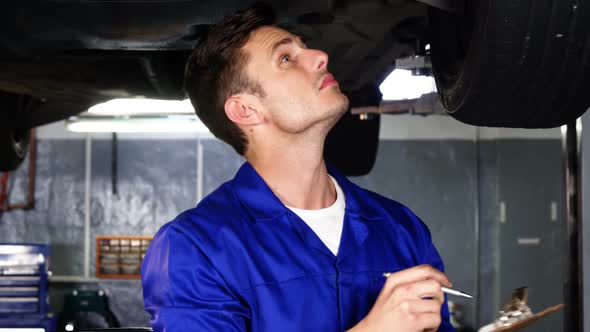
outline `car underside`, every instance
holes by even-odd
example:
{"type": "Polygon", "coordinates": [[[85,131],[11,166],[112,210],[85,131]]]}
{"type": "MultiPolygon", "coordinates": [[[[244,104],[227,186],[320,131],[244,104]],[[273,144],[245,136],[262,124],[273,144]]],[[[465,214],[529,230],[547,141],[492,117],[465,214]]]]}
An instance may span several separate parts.
{"type": "MultiPolygon", "coordinates": [[[[40,3],[24,3],[4,12],[3,37],[0,43],[0,90],[37,97],[49,101],[79,102],[85,107],[87,103],[116,98],[142,96],[147,98],[170,99],[184,99],[182,88],[184,62],[205,28],[224,16],[248,5],[247,1],[190,2],[184,1],[96,1],[88,2],[66,1],[48,1],[40,3]]],[[[323,48],[330,56],[330,68],[345,91],[355,91],[366,85],[377,85],[391,72],[395,58],[414,54],[417,40],[424,35],[426,27],[426,5],[413,1],[394,0],[390,1],[349,1],[338,3],[331,1],[285,1],[274,4],[279,24],[305,37],[310,47],[323,48]]],[[[49,114],[46,121],[40,113],[35,125],[54,120],[49,114]]]]}
{"type": "MultiPolygon", "coordinates": [[[[305,38],[309,46],[326,51],[330,57],[329,69],[339,81],[342,90],[350,95],[352,107],[373,106],[381,102],[378,86],[395,67],[395,60],[410,56],[420,56],[432,61],[432,68],[422,68],[435,76],[441,101],[449,114],[463,122],[476,125],[533,128],[555,127],[574,120],[590,106],[590,100],[584,93],[590,86],[589,34],[590,8],[581,2],[559,4],[549,0],[500,2],[488,0],[374,0],[300,0],[271,2],[281,26],[305,38]]],[[[3,6],[0,23],[0,96],[2,132],[0,154],[5,155],[22,131],[78,114],[94,104],[116,98],[142,97],[160,99],[183,99],[182,81],[185,60],[207,27],[226,15],[248,6],[253,1],[61,1],[16,2],[3,6]]]]}

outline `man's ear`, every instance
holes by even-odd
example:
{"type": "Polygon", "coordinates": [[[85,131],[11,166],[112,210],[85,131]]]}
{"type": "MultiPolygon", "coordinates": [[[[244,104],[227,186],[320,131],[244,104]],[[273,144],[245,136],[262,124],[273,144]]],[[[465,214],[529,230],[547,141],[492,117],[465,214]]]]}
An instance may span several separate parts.
{"type": "Polygon", "coordinates": [[[262,112],[259,112],[253,104],[247,102],[247,98],[242,98],[239,96],[233,96],[226,99],[224,106],[225,112],[229,119],[233,122],[239,125],[255,125],[260,123],[263,121],[263,117],[262,112]]]}

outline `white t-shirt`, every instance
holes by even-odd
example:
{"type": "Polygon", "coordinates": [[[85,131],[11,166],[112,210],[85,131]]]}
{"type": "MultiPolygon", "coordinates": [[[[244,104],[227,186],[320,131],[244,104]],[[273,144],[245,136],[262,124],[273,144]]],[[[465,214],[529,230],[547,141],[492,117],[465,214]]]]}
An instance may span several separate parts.
{"type": "Polygon", "coordinates": [[[341,189],[335,179],[330,176],[331,179],[336,189],[336,201],[329,207],[317,210],[308,210],[295,208],[286,206],[292,211],[300,217],[316,234],[330,250],[335,255],[337,255],[342,232],[345,209],[345,198],[341,189]]]}

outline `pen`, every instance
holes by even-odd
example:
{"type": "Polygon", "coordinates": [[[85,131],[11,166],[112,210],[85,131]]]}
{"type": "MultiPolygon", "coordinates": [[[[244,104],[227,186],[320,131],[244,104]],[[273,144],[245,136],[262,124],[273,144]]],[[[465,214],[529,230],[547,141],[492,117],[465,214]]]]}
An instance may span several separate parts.
{"type": "Polygon", "coordinates": [[[445,293],[452,295],[454,295],[469,298],[473,298],[473,296],[466,293],[455,290],[445,287],[441,287],[441,290],[445,293]]]}
{"type": "MultiPolygon", "coordinates": [[[[473,298],[473,296],[466,293],[455,290],[445,287],[441,287],[441,289],[444,293],[468,298],[473,298]]],[[[387,277],[392,274],[389,272],[385,272],[387,273],[383,273],[384,278],[385,277],[387,277]]]]}

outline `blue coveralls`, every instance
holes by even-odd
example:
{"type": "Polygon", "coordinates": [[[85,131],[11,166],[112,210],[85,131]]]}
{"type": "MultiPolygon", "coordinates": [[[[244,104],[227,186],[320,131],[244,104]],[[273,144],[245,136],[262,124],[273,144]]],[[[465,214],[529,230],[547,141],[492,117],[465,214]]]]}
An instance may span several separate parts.
{"type": "MultiPolygon", "coordinates": [[[[371,309],[385,281],[383,272],[394,272],[421,264],[429,264],[443,271],[443,262],[432,243],[429,231],[422,221],[403,205],[357,186],[329,166],[328,171],[336,180],[344,192],[346,204],[344,223],[338,255],[334,255],[300,217],[283,205],[249,163],[245,163],[240,169],[234,179],[225,183],[201,201],[197,207],[186,211],[160,229],[154,238],[143,262],[142,277],[145,309],[150,313],[154,331],[178,332],[207,331],[268,331],[291,332],[314,331],[344,331],[359,322],[371,309]]],[[[446,300],[442,310],[442,324],[439,331],[454,331],[450,321],[446,300]]]]}

